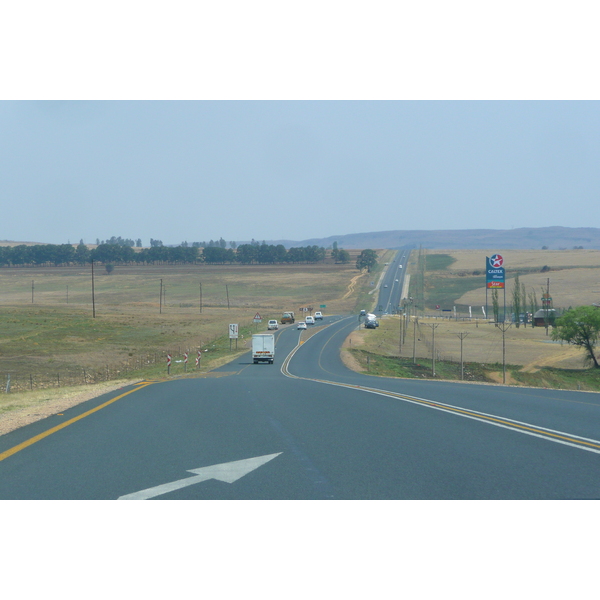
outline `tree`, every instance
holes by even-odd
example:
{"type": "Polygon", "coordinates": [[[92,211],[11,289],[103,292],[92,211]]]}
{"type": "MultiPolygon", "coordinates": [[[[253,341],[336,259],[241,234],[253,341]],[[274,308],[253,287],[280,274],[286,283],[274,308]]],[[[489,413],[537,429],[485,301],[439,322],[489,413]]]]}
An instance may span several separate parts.
{"type": "Polygon", "coordinates": [[[595,355],[595,348],[600,339],[600,309],[592,306],[581,306],[567,311],[560,317],[556,319],[552,334],[552,339],[555,340],[565,341],[569,344],[581,347],[585,350],[586,354],[585,360],[591,362],[595,368],[600,368],[600,365],[595,355]]]}
{"type": "Polygon", "coordinates": [[[359,270],[366,268],[369,273],[373,269],[377,263],[377,255],[375,251],[371,249],[364,249],[361,253],[357,259],[356,264],[356,268],[359,270]]]}
{"type": "Polygon", "coordinates": [[[334,241],[333,243],[333,247],[331,253],[331,257],[333,258],[335,262],[337,262],[339,249],[338,251],[338,245],[337,241],[334,241]]]}
{"type": "Polygon", "coordinates": [[[492,289],[492,305],[494,317],[494,320],[497,324],[499,321],[499,308],[498,289],[496,289],[498,288],[492,289]]]}
{"type": "Polygon", "coordinates": [[[339,249],[337,253],[337,262],[344,264],[348,263],[350,260],[350,255],[348,251],[344,249],[339,249]]]}
{"type": "Polygon", "coordinates": [[[536,295],[535,290],[532,290],[529,295],[530,309],[531,315],[532,313],[532,319],[538,309],[538,303],[536,295]]]}
{"type": "Polygon", "coordinates": [[[521,286],[519,280],[519,275],[517,274],[514,280],[514,286],[512,294],[513,311],[515,315],[515,327],[519,328],[520,323],[519,321],[519,317],[521,310],[521,300],[522,302],[521,293],[521,286]]]}

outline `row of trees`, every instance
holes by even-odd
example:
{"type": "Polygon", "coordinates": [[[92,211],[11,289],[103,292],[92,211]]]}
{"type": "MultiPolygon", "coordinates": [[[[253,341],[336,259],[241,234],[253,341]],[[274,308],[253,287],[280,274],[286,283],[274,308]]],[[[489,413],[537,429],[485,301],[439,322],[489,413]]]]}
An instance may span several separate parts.
{"type": "MultiPolygon", "coordinates": [[[[269,245],[263,242],[262,244],[242,244],[235,249],[218,246],[208,246],[202,249],[196,246],[185,246],[169,247],[158,244],[136,251],[128,244],[103,243],[91,250],[82,242],[76,247],[70,244],[52,245],[20,245],[12,247],[0,247],[0,266],[35,266],[81,264],[88,263],[92,260],[106,264],[202,263],[216,264],[220,263],[263,264],[288,263],[315,263],[326,259],[326,250],[315,245],[311,246],[286,249],[283,245],[269,245]]],[[[341,257],[341,262],[347,262],[348,258],[341,257]]]]}

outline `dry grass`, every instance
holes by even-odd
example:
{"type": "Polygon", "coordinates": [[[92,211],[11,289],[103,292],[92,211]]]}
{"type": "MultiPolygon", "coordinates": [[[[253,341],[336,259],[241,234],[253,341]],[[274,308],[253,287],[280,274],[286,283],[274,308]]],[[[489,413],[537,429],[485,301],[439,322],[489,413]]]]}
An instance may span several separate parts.
{"type": "MultiPolygon", "coordinates": [[[[600,250],[505,250],[488,251],[482,250],[428,250],[426,254],[448,254],[457,260],[447,270],[439,273],[439,277],[451,277],[461,273],[471,274],[474,270],[485,274],[485,257],[497,253],[503,255],[506,272],[506,300],[508,306],[513,288],[513,275],[510,270],[523,269],[534,269],[537,271],[519,275],[520,283],[525,285],[528,294],[534,291],[539,302],[543,291],[545,292],[548,279],[550,284],[550,294],[553,299],[553,307],[564,308],[600,303],[600,250]],[[550,271],[540,272],[544,266],[550,267],[550,271]]],[[[468,305],[479,307],[486,304],[486,288],[482,287],[466,293],[455,300],[456,304],[468,305]]],[[[491,297],[488,292],[488,309],[491,304],[491,297]]],[[[503,295],[500,291],[501,303],[503,295]]]]}
{"type": "Polygon", "coordinates": [[[448,270],[453,271],[466,271],[481,270],[485,268],[485,258],[495,254],[500,254],[504,259],[504,266],[507,270],[534,267],[542,267],[546,265],[551,268],[594,267],[600,267],[600,250],[503,250],[496,249],[492,250],[427,250],[427,254],[448,254],[457,260],[448,270]]]}
{"type": "MultiPolygon", "coordinates": [[[[435,347],[437,360],[460,362],[460,342],[459,333],[468,333],[463,342],[463,361],[468,362],[478,362],[482,364],[502,363],[502,333],[494,324],[483,321],[454,321],[443,319],[419,319],[419,325],[415,328],[412,322],[407,329],[405,341],[402,348],[402,357],[413,357],[413,332],[416,328],[416,357],[421,358],[431,358],[433,335],[431,325],[438,325],[435,330],[435,347]]],[[[512,326],[505,333],[506,363],[523,366],[524,371],[533,371],[543,366],[550,366],[572,369],[584,369],[584,354],[580,349],[552,341],[543,328],[516,328],[512,326]]],[[[352,347],[360,347],[379,354],[398,356],[400,324],[398,316],[386,316],[380,320],[380,327],[375,330],[360,329],[352,334],[352,347]]]]}
{"type": "Polygon", "coordinates": [[[98,396],[121,388],[137,382],[136,380],[128,381],[123,380],[86,387],[66,388],[51,390],[38,390],[26,393],[4,394],[0,396],[0,436],[30,423],[37,421],[54,414],[58,414],[67,409],[98,396]]]}
{"type": "MultiPolygon", "coordinates": [[[[173,357],[171,376],[207,376],[207,371],[229,361],[248,349],[249,335],[266,329],[267,319],[280,317],[285,310],[294,310],[300,317],[299,308],[309,306],[328,314],[345,314],[355,309],[357,295],[369,288],[367,278],[360,276],[352,263],[345,265],[336,264],[253,266],[228,265],[117,267],[110,276],[101,269],[95,269],[95,319],[92,315],[91,270],[79,267],[37,268],[0,268],[0,374],[2,389],[11,373],[11,394],[0,394],[0,434],[124,385],[133,377],[167,377],[164,359],[167,350],[173,357]],[[230,351],[226,339],[229,323],[238,323],[244,333],[230,351]],[[111,379],[99,385],[68,387],[71,382],[82,384],[87,380],[111,379]],[[195,369],[195,349],[204,348],[200,371],[195,369]],[[188,372],[184,374],[181,354],[190,350],[188,372]],[[161,278],[166,293],[161,305],[159,294],[161,278]],[[253,318],[258,311],[263,319],[262,324],[253,324],[253,318]],[[202,311],[200,307],[200,290],[202,294],[202,311]],[[76,373],[71,379],[66,375],[76,373]]],[[[317,331],[316,326],[302,336],[307,336],[317,331]]]]}

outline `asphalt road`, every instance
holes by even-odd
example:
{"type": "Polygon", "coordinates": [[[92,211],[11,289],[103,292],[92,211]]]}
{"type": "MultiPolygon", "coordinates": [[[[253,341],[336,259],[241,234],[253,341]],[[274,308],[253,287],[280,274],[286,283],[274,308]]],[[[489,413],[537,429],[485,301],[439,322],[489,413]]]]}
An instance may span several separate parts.
{"type": "Polygon", "coordinates": [[[600,394],[372,377],[350,371],[342,364],[338,348],[349,332],[360,324],[357,316],[327,317],[310,338],[290,325],[277,331],[276,364],[253,364],[249,353],[215,372],[219,377],[150,382],[116,391],[0,437],[0,499],[545,499],[579,499],[600,497],[600,394]]]}

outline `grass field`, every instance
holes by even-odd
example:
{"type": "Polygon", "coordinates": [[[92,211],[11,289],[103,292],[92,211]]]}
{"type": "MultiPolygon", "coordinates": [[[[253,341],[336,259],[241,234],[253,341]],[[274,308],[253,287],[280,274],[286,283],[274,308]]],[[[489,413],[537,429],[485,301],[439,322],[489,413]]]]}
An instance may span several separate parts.
{"type": "MultiPolygon", "coordinates": [[[[600,250],[426,250],[425,306],[431,310],[438,304],[443,308],[453,310],[454,306],[463,314],[467,312],[469,306],[481,316],[481,306],[486,306],[485,258],[497,253],[503,255],[506,272],[506,303],[510,304],[510,295],[514,287],[514,277],[518,272],[520,284],[525,286],[527,296],[534,292],[539,303],[548,283],[554,307],[561,309],[600,302],[600,250]]],[[[410,267],[416,273],[415,257],[416,252],[412,253],[410,267]]],[[[491,294],[487,293],[488,310],[491,305],[491,294]]],[[[503,294],[500,290],[500,301],[504,302],[503,294]]]]}
{"type": "MultiPolygon", "coordinates": [[[[377,299],[375,289],[384,263],[390,261],[393,251],[379,251],[379,268],[371,274],[357,272],[354,255],[348,265],[321,264],[315,265],[248,266],[228,265],[116,267],[111,276],[101,269],[95,270],[95,319],[93,315],[90,269],[77,267],[0,269],[0,391],[4,393],[10,376],[10,394],[0,393],[0,434],[99,393],[144,378],[167,378],[166,353],[173,355],[170,377],[208,376],[211,369],[247,351],[250,334],[266,330],[267,319],[280,317],[283,311],[309,306],[328,314],[348,314],[362,309],[373,310],[377,299]],[[237,346],[228,339],[228,323],[236,323],[241,327],[237,346]],[[196,351],[202,350],[200,369],[195,366],[196,351]],[[261,324],[252,323],[257,311],[263,319],[261,324]],[[188,350],[187,369],[182,354],[188,350]],[[161,278],[164,295],[160,298],[161,278]]],[[[502,332],[484,320],[460,321],[421,318],[418,329],[408,326],[401,353],[399,346],[400,318],[388,315],[377,330],[358,330],[350,336],[344,356],[359,370],[375,370],[387,375],[427,377],[431,370],[432,330],[428,325],[439,324],[435,331],[437,376],[456,377],[460,351],[459,334],[465,334],[462,354],[473,380],[502,381],[502,332]],[[417,365],[412,364],[413,331],[417,332],[414,345],[417,365]]],[[[508,383],[598,390],[594,375],[585,370],[581,350],[552,342],[543,328],[510,328],[505,335],[508,383]]],[[[512,264],[523,270],[521,277],[551,278],[551,293],[559,306],[572,296],[572,306],[597,298],[600,287],[600,251],[529,251],[504,253],[509,278],[512,264]],[[546,264],[552,269],[546,273],[535,273],[546,264]]],[[[481,292],[484,276],[471,273],[484,268],[485,251],[427,251],[427,277],[426,304],[455,304],[481,292]]]]}
{"type": "Polygon", "coordinates": [[[486,321],[456,321],[444,319],[420,318],[417,325],[414,321],[406,328],[406,336],[400,349],[400,318],[395,315],[380,319],[380,327],[374,330],[360,329],[352,333],[345,346],[345,351],[352,353],[356,369],[380,375],[416,378],[431,378],[434,343],[432,326],[435,326],[435,343],[436,379],[460,379],[461,341],[462,336],[462,357],[466,370],[465,380],[572,389],[600,391],[600,370],[585,367],[583,351],[575,347],[554,342],[547,336],[544,328],[509,328],[504,335],[504,348],[507,373],[503,373],[503,342],[501,330],[486,321]]]}
{"type": "Polygon", "coordinates": [[[166,354],[172,354],[172,373],[194,372],[197,350],[202,350],[201,371],[205,370],[235,355],[236,343],[228,340],[228,323],[236,323],[241,328],[236,350],[246,351],[251,333],[265,330],[268,319],[279,319],[284,310],[293,310],[301,318],[300,308],[308,307],[329,314],[345,314],[355,311],[357,300],[371,290],[369,277],[355,270],[354,262],[345,265],[329,263],[286,265],[225,265],[118,267],[109,275],[101,268],[95,268],[93,306],[91,269],[77,267],[0,269],[0,383],[3,392],[9,376],[12,391],[107,381],[122,377],[166,375],[166,354]],[[254,316],[258,313],[263,322],[255,325],[254,316]],[[183,361],[183,352],[189,352],[187,367],[183,361]]]}

